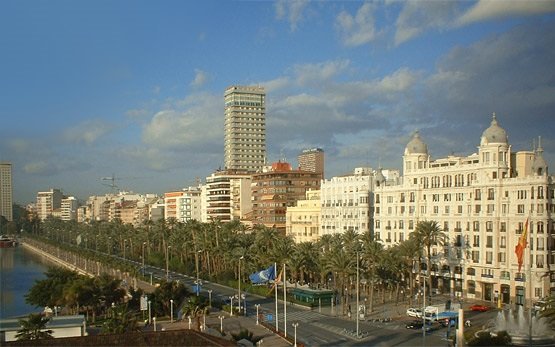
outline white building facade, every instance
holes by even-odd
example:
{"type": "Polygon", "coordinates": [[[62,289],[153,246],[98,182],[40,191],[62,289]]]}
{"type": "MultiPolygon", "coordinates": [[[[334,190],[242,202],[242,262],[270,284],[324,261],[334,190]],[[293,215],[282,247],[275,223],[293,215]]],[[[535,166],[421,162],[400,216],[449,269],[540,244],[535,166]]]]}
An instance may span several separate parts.
{"type": "Polygon", "coordinates": [[[448,237],[443,247],[433,246],[432,267],[428,273],[432,276],[434,288],[447,293],[451,291],[460,296],[507,304],[511,303],[524,304],[525,299],[536,300],[555,292],[555,275],[551,269],[555,266],[553,234],[554,192],[553,176],[549,176],[541,144],[533,151],[524,151],[513,153],[505,130],[500,127],[494,114],[490,127],[483,132],[477,153],[466,156],[454,156],[433,160],[429,156],[427,147],[417,132],[405,149],[403,160],[403,175],[400,185],[384,185],[375,188],[375,205],[374,218],[375,238],[389,247],[408,238],[419,221],[432,220],[437,222],[448,237]],[[524,264],[519,272],[515,248],[527,224],[529,232],[528,247],[525,251],[524,264]]]}
{"type": "Polygon", "coordinates": [[[328,179],[322,180],[320,189],[321,211],[321,217],[320,236],[328,234],[341,234],[348,230],[353,230],[360,234],[373,232],[372,224],[373,209],[372,198],[375,176],[371,168],[357,168],[352,175],[339,176],[328,179]]]}
{"type": "Polygon", "coordinates": [[[320,190],[310,190],[306,192],[306,200],[298,200],[296,206],[287,208],[286,217],[286,236],[290,236],[294,239],[295,243],[308,242],[317,242],[319,239],[320,221],[321,209],[320,190]]]}

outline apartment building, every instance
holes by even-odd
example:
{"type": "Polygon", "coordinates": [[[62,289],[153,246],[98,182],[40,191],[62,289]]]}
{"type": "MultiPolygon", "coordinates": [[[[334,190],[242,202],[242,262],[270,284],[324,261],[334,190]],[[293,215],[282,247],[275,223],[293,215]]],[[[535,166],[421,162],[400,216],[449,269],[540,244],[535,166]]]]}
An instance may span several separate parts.
{"type": "Polygon", "coordinates": [[[39,192],[37,193],[36,204],[36,214],[40,220],[45,220],[49,216],[61,217],[61,213],[60,211],[62,200],[64,196],[60,189],[50,189],[49,191],[39,192]]]}
{"type": "Polygon", "coordinates": [[[296,205],[297,201],[305,198],[307,191],[311,189],[318,190],[320,187],[320,174],[316,173],[299,170],[293,170],[289,163],[282,162],[272,163],[271,169],[266,172],[257,173],[252,176],[252,214],[250,218],[253,224],[262,224],[268,227],[272,227],[285,234],[286,230],[286,213],[288,208],[296,205]]]}
{"type": "Polygon", "coordinates": [[[12,174],[12,164],[9,162],[0,162],[0,215],[7,219],[9,221],[13,221],[13,197],[12,174]]]}
{"type": "Polygon", "coordinates": [[[79,206],[79,202],[78,201],[75,197],[71,196],[67,197],[65,197],[61,199],[60,208],[60,219],[66,221],[75,220],[76,222],[77,218],[77,210],[79,206]]]}
{"type": "Polygon", "coordinates": [[[324,179],[325,161],[324,150],[320,148],[304,149],[297,157],[300,170],[318,173],[321,175],[321,179],[324,179]]]}
{"type": "Polygon", "coordinates": [[[250,172],[260,171],[265,164],[266,158],[266,123],[265,92],[263,87],[255,86],[231,86],[226,89],[224,94],[225,110],[224,108],[225,117],[224,132],[225,130],[224,149],[224,164],[226,170],[240,170],[250,172]]]}
{"type": "Polygon", "coordinates": [[[430,220],[438,222],[447,237],[443,245],[433,246],[432,268],[425,272],[432,276],[433,288],[445,292],[452,290],[459,296],[495,302],[524,304],[525,298],[535,300],[555,292],[555,273],[551,270],[555,264],[553,235],[554,191],[553,176],[549,176],[541,144],[532,151],[513,152],[505,130],[501,127],[494,115],[490,125],[482,134],[477,152],[466,156],[450,156],[433,160],[423,139],[416,133],[405,148],[403,159],[403,176],[400,184],[385,184],[375,187],[374,231],[376,239],[390,246],[407,239],[414,230],[419,221],[430,220]],[[526,228],[529,232],[528,247],[525,252],[523,268],[519,270],[514,249],[526,228]]]}
{"type": "Polygon", "coordinates": [[[320,226],[321,205],[320,200],[320,190],[308,190],[306,193],[306,198],[303,200],[298,200],[296,206],[288,207],[286,214],[286,235],[292,237],[296,243],[307,242],[317,242],[321,236],[319,232],[320,226]]]}
{"type": "Polygon", "coordinates": [[[220,170],[213,173],[206,179],[206,183],[202,188],[201,196],[204,200],[204,204],[201,208],[203,222],[209,222],[213,220],[218,220],[222,222],[226,222],[234,220],[241,220],[251,213],[252,209],[251,192],[251,182],[252,178],[251,174],[244,170],[220,170]]]}
{"type": "Polygon", "coordinates": [[[379,183],[387,180],[380,169],[376,175],[370,167],[356,168],[352,174],[334,177],[321,181],[321,224],[320,235],[333,234],[341,234],[348,230],[352,230],[360,234],[367,233],[373,233],[373,211],[372,194],[376,179],[379,183]]]}
{"type": "Polygon", "coordinates": [[[201,213],[201,187],[189,187],[179,191],[165,193],[164,197],[165,205],[165,219],[173,218],[181,222],[186,222],[189,220],[196,220],[201,221],[202,218],[201,213]]]}

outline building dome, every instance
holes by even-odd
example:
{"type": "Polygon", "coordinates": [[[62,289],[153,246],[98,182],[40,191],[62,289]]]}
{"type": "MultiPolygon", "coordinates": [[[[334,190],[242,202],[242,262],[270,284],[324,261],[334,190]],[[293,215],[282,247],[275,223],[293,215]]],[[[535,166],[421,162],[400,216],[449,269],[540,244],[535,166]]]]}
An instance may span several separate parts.
{"type": "Polygon", "coordinates": [[[427,146],[422,140],[419,135],[419,131],[416,131],[413,137],[409,142],[406,147],[405,150],[405,154],[428,154],[428,150],[427,146]]]}
{"type": "Polygon", "coordinates": [[[507,144],[508,142],[506,131],[498,125],[495,113],[494,112],[490,127],[485,130],[482,135],[482,139],[481,143],[483,144],[496,143],[500,143],[507,144]]]}

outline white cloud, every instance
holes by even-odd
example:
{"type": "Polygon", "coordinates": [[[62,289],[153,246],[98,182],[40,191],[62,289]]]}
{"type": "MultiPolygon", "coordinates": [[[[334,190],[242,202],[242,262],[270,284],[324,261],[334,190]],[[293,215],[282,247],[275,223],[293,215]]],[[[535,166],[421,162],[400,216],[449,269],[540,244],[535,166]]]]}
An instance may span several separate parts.
{"type": "Polygon", "coordinates": [[[308,0],[278,0],[275,5],[276,14],[276,18],[280,20],[286,18],[290,25],[290,29],[292,32],[296,30],[299,22],[303,19],[303,12],[309,2],[308,0]]]}
{"type": "Polygon", "coordinates": [[[195,77],[191,83],[190,84],[192,87],[197,88],[202,86],[207,82],[208,78],[207,73],[199,69],[195,69],[195,77]]]}
{"type": "Polygon", "coordinates": [[[293,69],[296,76],[297,83],[302,86],[312,85],[316,85],[329,80],[349,67],[350,62],[347,60],[341,60],[339,61],[331,61],[312,64],[296,65],[293,69]]]}
{"type": "Polygon", "coordinates": [[[190,149],[213,144],[219,142],[222,133],[223,125],[222,113],[223,107],[223,101],[221,96],[200,93],[196,93],[174,103],[172,108],[157,112],[148,123],[144,126],[142,137],[144,143],[149,146],[159,148],[186,148],[190,149]],[[221,126],[214,126],[218,124],[221,126]]]}
{"type": "Polygon", "coordinates": [[[342,11],[336,18],[336,27],[341,35],[343,44],[346,46],[353,47],[363,45],[372,41],[376,38],[375,20],[374,16],[375,6],[369,3],[365,3],[358,9],[357,14],[353,16],[346,11],[342,11]]]}
{"type": "Polygon", "coordinates": [[[46,162],[41,160],[39,161],[31,162],[24,165],[23,169],[25,173],[30,174],[42,174],[49,175],[56,171],[53,167],[46,162]]]}
{"type": "Polygon", "coordinates": [[[272,93],[283,89],[289,86],[291,83],[290,79],[287,77],[282,76],[272,80],[258,83],[259,85],[264,86],[265,90],[267,94],[272,94],[272,93]]]}
{"type": "Polygon", "coordinates": [[[395,46],[421,35],[424,32],[431,29],[438,29],[448,27],[456,13],[459,4],[455,1],[437,0],[439,1],[405,1],[403,6],[396,21],[395,46]]]}
{"type": "Polygon", "coordinates": [[[108,133],[114,129],[114,125],[99,119],[94,119],[90,120],[87,120],[75,126],[68,128],[63,131],[63,137],[66,141],[74,143],[84,143],[89,145],[93,143],[98,139],[108,133]]]}
{"type": "Polygon", "coordinates": [[[127,111],[126,112],[126,116],[130,118],[131,119],[137,120],[144,119],[147,115],[148,117],[149,113],[148,110],[144,109],[131,109],[127,111]]]}
{"type": "Polygon", "coordinates": [[[486,0],[480,0],[460,17],[456,21],[456,25],[464,25],[476,22],[492,19],[511,16],[534,15],[555,12],[555,1],[549,0],[520,0],[508,1],[486,0]]]}
{"type": "Polygon", "coordinates": [[[376,91],[380,93],[403,92],[409,89],[414,85],[418,78],[418,73],[407,68],[405,67],[399,69],[392,74],[384,77],[376,86],[376,91]]]}

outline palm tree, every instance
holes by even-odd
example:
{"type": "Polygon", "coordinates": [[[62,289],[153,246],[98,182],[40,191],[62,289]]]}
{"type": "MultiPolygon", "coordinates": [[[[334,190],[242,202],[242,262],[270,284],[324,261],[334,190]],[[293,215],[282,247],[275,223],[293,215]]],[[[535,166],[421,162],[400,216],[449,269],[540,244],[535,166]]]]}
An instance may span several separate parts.
{"type": "Polygon", "coordinates": [[[342,310],[344,316],[346,309],[349,303],[349,297],[348,293],[344,291],[345,287],[347,284],[347,278],[353,273],[356,266],[356,259],[348,255],[344,248],[336,248],[328,255],[325,264],[325,269],[333,274],[336,282],[336,287],[341,288],[343,309],[342,310]]]}
{"type": "Polygon", "coordinates": [[[49,329],[47,331],[46,326],[50,319],[40,314],[30,314],[27,319],[20,319],[19,322],[21,328],[15,336],[19,340],[28,340],[47,339],[52,338],[53,331],[49,329]]]}
{"type": "Polygon", "coordinates": [[[200,302],[199,297],[193,296],[188,298],[186,305],[182,309],[182,315],[185,317],[189,317],[196,320],[197,324],[197,330],[201,331],[200,326],[200,318],[204,316],[204,315],[208,315],[210,311],[205,302],[200,302]]]}
{"type": "Polygon", "coordinates": [[[428,274],[428,285],[431,291],[432,288],[431,267],[431,258],[432,254],[431,249],[433,245],[437,245],[442,246],[444,242],[445,236],[439,225],[437,221],[420,221],[416,226],[415,231],[410,235],[417,240],[418,244],[426,249],[426,262],[428,274]]]}
{"type": "Polygon", "coordinates": [[[409,302],[409,306],[414,296],[414,265],[415,261],[421,257],[422,251],[418,243],[415,238],[409,238],[400,243],[396,247],[396,253],[400,260],[404,263],[404,267],[409,278],[408,282],[410,289],[409,302]]]}
{"type": "Polygon", "coordinates": [[[383,254],[384,254],[383,245],[372,238],[366,234],[362,241],[362,252],[361,256],[363,269],[364,267],[367,272],[367,277],[370,281],[369,294],[369,300],[370,304],[369,311],[373,313],[373,302],[374,286],[376,281],[377,275],[377,271],[382,264],[383,254]]]}

